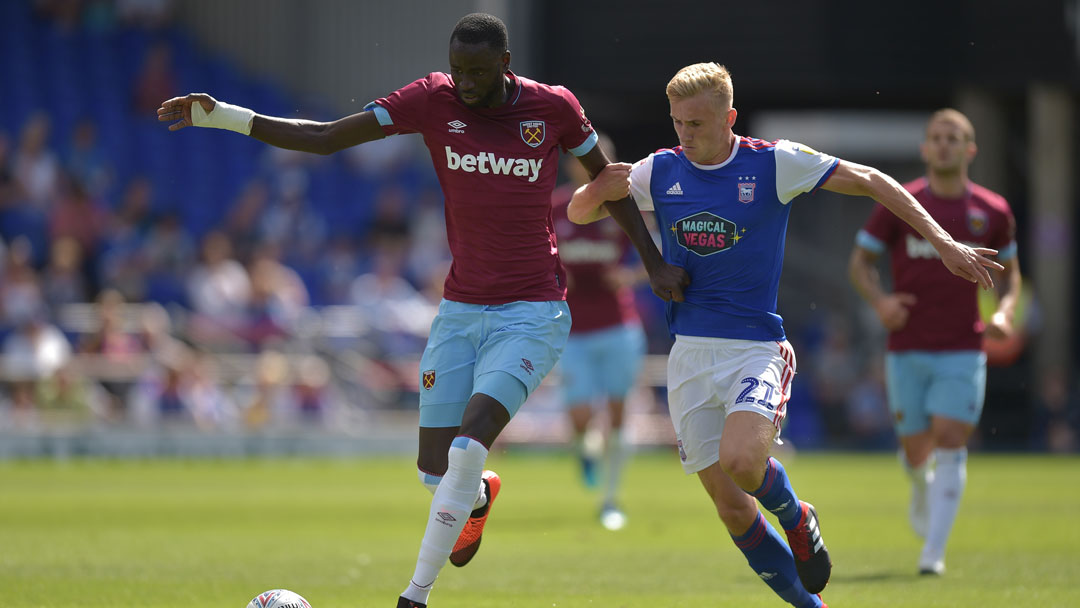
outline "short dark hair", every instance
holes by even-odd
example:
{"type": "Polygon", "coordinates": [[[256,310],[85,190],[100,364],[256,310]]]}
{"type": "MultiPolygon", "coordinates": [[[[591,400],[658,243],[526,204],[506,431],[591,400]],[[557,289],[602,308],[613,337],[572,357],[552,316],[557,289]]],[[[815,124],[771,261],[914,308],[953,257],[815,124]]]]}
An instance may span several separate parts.
{"type": "Polygon", "coordinates": [[[505,52],[508,47],[508,31],[503,21],[493,15],[482,13],[472,13],[461,18],[456,25],[449,41],[457,40],[466,44],[475,44],[482,43],[499,52],[505,52]]]}

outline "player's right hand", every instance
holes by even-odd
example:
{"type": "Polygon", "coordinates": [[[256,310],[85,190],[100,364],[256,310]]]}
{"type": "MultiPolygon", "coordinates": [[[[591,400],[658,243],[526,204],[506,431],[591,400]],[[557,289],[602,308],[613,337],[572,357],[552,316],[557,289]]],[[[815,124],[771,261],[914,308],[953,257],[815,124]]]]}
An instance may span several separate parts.
{"type": "Polygon", "coordinates": [[[653,293],[665,301],[684,302],[683,290],[690,284],[690,278],[687,272],[683,268],[669,264],[665,262],[650,273],[650,283],[653,293]]]}
{"type": "Polygon", "coordinates": [[[593,179],[589,187],[597,199],[605,201],[617,201],[629,196],[630,176],[631,164],[625,163],[610,163],[593,179]]]}
{"type": "Polygon", "coordinates": [[[903,328],[906,324],[910,314],[908,308],[915,305],[917,300],[915,295],[908,293],[891,293],[883,296],[876,301],[873,307],[884,327],[890,331],[897,331],[903,328]]]}
{"type": "Polygon", "coordinates": [[[189,94],[185,96],[172,98],[163,102],[157,112],[159,122],[177,121],[169,126],[169,130],[174,131],[193,125],[191,114],[191,105],[195,102],[200,103],[204,111],[208,114],[213,111],[217,103],[215,99],[207,94],[200,93],[196,94],[189,94]]]}

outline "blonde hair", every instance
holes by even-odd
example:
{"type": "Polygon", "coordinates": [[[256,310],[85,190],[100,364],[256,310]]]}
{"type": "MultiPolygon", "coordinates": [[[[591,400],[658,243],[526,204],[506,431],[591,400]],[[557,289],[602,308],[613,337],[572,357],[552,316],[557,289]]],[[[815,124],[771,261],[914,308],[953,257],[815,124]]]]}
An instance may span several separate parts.
{"type": "Polygon", "coordinates": [[[706,62],[686,66],[679,70],[675,76],[667,83],[666,92],[669,99],[681,99],[688,98],[703,92],[711,92],[715,97],[717,102],[725,109],[732,107],[733,97],[733,86],[730,74],[725,66],[712,62],[706,62]]]}
{"type": "Polygon", "coordinates": [[[975,142],[975,132],[972,122],[961,112],[952,108],[944,108],[936,111],[932,114],[926,124],[926,131],[929,132],[930,126],[936,122],[941,121],[948,122],[960,128],[968,141],[975,142]]]}

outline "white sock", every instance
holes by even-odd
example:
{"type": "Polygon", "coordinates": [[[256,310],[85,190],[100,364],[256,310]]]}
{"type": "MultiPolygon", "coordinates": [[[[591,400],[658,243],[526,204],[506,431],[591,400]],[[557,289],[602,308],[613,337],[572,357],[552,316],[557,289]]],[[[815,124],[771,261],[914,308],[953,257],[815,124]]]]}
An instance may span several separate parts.
{"type": "Polygon", "coordinates": [[[628,455],[628,447],[620,429],[612,429],[608,436],[606,448],[607,458],[607,467],[606,484],[604,504],[614,504],[623,468],[628,455]]]}
{"type": "MultiPolygon", "coordinates": [[[[434,495],[439,485],[442,480],[442,476],[435,476],[418,469],[418,478],[428,491],[434,495]]],[[[474,510],[480,508],[487,504],[488,500],[486,491],[486,487],[481,480],[473,508],[474,510]]]]}
{"type": "Polygon", "coordinates": [[[434,495],[443,478],[438,476],[427,473],[422,470],[418,469],[418,477],[420,481],[429,492],[434,495]]]}
{"type": "Polygon", "coordinates": [[[927,537],[920,560],[920,564],[930,564],[944,559],[945,547],[955,519],[966,482],[967,449],[935,449],[936,467],[932,481],[929,487],[929,521],[927,537]]]}
{"type": "Polygon", "coordinates": [[[420,549],[415,570],[409,585],[402,595],[408,599],[426,604],[432,586],[446,562],[461,531],[478,499],[476,488],[481,485],[482,471],[489,451],[477,441],[467,437],[460,436],[455,438],[449,451],[447,471],[433,496],[427,525],[420,549]]]}
{"type": "Polygon", "coordinates": [[[909,519],[912,526],[917,535],[923,538],[927,537],[928,516],[928,489],[934,478],[934,472],[932,468],[933,459],[929,458],[917,467],[912,467],[905,457],[901,455],[904,468],[911,482],[911,500],[909,508],[909,519]]]}

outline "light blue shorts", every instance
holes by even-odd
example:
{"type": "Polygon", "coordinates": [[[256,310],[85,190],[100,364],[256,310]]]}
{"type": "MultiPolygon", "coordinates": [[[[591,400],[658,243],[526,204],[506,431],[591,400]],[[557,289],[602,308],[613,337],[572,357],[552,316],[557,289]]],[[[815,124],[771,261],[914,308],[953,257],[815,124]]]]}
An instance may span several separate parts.
{"type": "Polygon", "coordinates": [[[443,299],[441,303],[420,362],[420,427],[439,428],[460,426],[467,402],[474,393],[481,392],[498,400],[512,416],[555,365],[566,343],[571,325],[570,309],[564,301],[527,302],[521,301],[498,305],[467,304],[443,299]]]}
{"type": "Polygon", "coordinates": [[[623,399],[632,387],[640,370],[645,350],[645,336],[640,324],[633,323],[581,334],[572,334],[567,341],[560,364],[564,401],[567,406],[574,406],[589,403],[599,398],[612,399],[623,399]]]}
{"type": "Polygon", "coordinates": [[[935,415],[976,425],[979,420],[984,403],[986,378],[986,354],[980,351],[951,351],[947,352],[906,351],[888,353],[885,358],[888,401],[898,435],[905,436],[929,430],[930,416],[935,415]]]}

